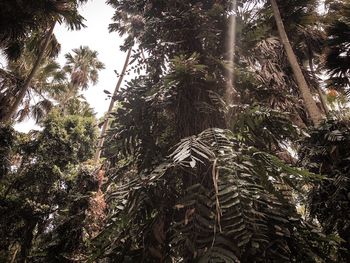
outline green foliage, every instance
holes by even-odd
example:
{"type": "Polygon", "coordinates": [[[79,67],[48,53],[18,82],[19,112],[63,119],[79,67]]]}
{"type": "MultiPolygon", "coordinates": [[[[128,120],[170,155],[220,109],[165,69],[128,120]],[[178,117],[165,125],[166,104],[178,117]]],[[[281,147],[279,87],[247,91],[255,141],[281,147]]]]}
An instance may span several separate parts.
{"type": "MultiPolygon", "coordinates": [[[[106,190],[106,199],[109,208],[107,225],[93,241],[91,248],[92,256],[89,261],[148,262],[332,262],[333,247],[328,237],[319,232],[317,227],[305,221],[296,211],[296,205],[302,201],[303,187],[323,177],[287,165],[276,156],[298,138],[299,131],[292,123],[301,119],[307,123],[302,106],[296,98],[296,86],[280,42],[273,36],[277,35],[266,7],[252,8],[259,11],[239,13],[250,4],[238,3],[238,26],[240,34],[246,38],[238,42],[234,68],[237,105],[228,105],[223,98],[227,84],[227,57],[225,41],[231,10],[229,1],[138,1],[112,1],[108,2],[117,10],[110,28],[127,36],[122,49],[130,48],[136,41],[148,56],[142,63],[147,63],[145,74],[129,82],[125,90],[121,90],[117,98],[119,103],[113,117],[104,152],[109,180],[106,190]]],[[[294,14],[314,12],[314,1],[294,1],[294,14]]],[[[304,21],[310,27],[312,23],[299,17],[290,27],[295,28],[304,21]]],[[[316,37],[308,40],[309,45],[316,43],[316,37]]],[[[283,3],[284,13],[290,7],[283,3]]],[[[138,58],[137,50],[133,60],[138,58]]]]}
{"type": "Polygon", "coordinates": [[[0,175],[0,179],[8,173],[10,166],[11,162],[10,160],[10,156],[14,142],[15,138],[13,129],[12,128],[7,126],[1,125],[0,128],[0,175]]]}
{"type": "Polygon", "coordinates": [[[204,74],[207,74],[206,67],[207,66],[199,64],[199,54],[195,53],[192,54],[192,55],[187,58],[185,55],[175,56],[171,61],[170,68],[169,72],[170,71],[167,76],[167,79],[169,82],[174,81],[184,82],[188,80],[188,78],[192,78],[195,76],[199,78],[204,76],[204,74]]]}
{"type": "Polygon", "coordinates": [[[247,105],[244,107],[237,107],[235,114],[232,119],[231,122],[232,129],[238,138],[244,142],[259,149],[269,152],[276,152],[276,150],[281,149],[283,144],[285,144],[298,138],[300,131],[297,127],[293,125],[289,119],[290,115],[276,110],[272,110],[267,108],[254,105],[250,107],[247,105]]]}
{"type": "Polygon", "coordinates": [[[310,216],[317,219],[326,233],[338,235],[342,240],[343,244],[339,254],[339,262],[347,262],[350,258],[349,252],[350,240],[350,220],[349,216],[350,206],[350,180],[349,176],[350,168],[349,162],[350,158],[349,152],[350,142],[350,131],[349,122],[345,120],[330,120],[318,128],[310,132],[310,136],[303,141],[300,151],[300,156],[301,164],[313,172],[322,174],[326,179],[313,186],[309,195],[309,204],[310,216]]]}
{"type": "MultiPolygon", "coordinates": [[[[302,141],[298,140],[309,122],[300,99],[291,68],[278,35],[268,1],[237,1],[237,8],[231,11],[232,1],[224,0],[147,0],[108,0],[116,11],[109,29],[126,37],[121,49],[126,50],[136,45],[128,72],[140,73],[141,68],[146,75],[133,78],[115,97],[118,104],[111,116],[111,124],[103,151],[104,165],[98,168],[87,165],[95,150],[96,133],[93,112],[79,92],[98,81],[98,71],[104,68],[95,51],[83,46],[66,55],[67,63],[62,70],[52,58],[44,61],[29,91],[44,98],[38,105],[24,104],[20,117],[31,111],[37,116],[46,117],[41,123],[43,130],[23,135],[6,126],[0,126],[0,220],[1,226],[0,261],[37,262],[283,262],[349,262],[349,153],[349,125],[344,121],[327,121],[302,141]],[[234,61],[228,61],[227,33],[233,13],[236,17],[236,37],[234,61]],[[226,102],[224,97],[232,78],[235,90],[234,101],[226,102]],[[300,144],[300,168],[296,167],[290,150],[300,144]],[[304,206],[307,193],[309,197],[308,215],[299,214],[298,206],[304,206]],[[49,110],[51,100],[55,100],[60,104],[49,110]],[[106,223],[103,217],[107,206],[106,223]]],[[[72,27],[82,27],[82,18],[77,11],[79,1],[45,1],[40,5],[16,10],[20,3],[1,3],[10,14],[27,15],[28,21],[20,19],[6,28],[0,27],[0,46],[6,49],[31,36],[20,59],[10,64],[12,72],[0,70],[0,102],[9,105],[36,58],[41,37],[52,22],[65,20],[72,27]]],[[[286,29],[309,86],[316,91],[325,37],[316,14],[318,1],[312,0],[278,1],[286,29]]],[[[337,23],[335,32],[330,26],[328,46],[342,52],[346,34],[337,23]]],[[[326,65],[332,76],[347,75],[345,64],[337,64],[332,56],[332,64],[326,65]]],[[[59,47],[53,40],[48,54],[54,55],[59,47]]],[[[343,13],[339,22],[346,24],[343,13]]]]}
{"type": "Polygon", "coordinates": [[[74,115],[61,117],[58,113],[53,113],[45,122],[43,132],[39,135],[38,149],[38,153],[59,166],[60,167],[64,167],[71,164],[76,165],[89,159],[95,151],[92,142],[96,140],[97,136],[95,128],[95,122],[93,118],[87,118],[74,115]]]}
{"type": "MultiPolygon", "coordinates": [[[[0,192],[1,198],[0,208],[1,212],[1,236],[7,237],[1,241],[1,253],[11,255],[10,247],[19,247],[18,260],[23,260],[32,256],[34,242],[38,242],[51,228],[55,226],[52,222],[58,212],[65,209],[70,192],[70,188],[75,184],[75,178],[80,164],[91,158],[94,152],[94,143],[97,139],[94,120],[77,116],[67,116],[63,117],[54,112],[45,122],[43,131],[25,135],[17,134],[5,127],[0,130],[8,135],[1,138],[5,146],[13,151],[4,153],[7,160],[12,160],[10,169],[8,168],[6,173],[2,175],[0,192]]],[[[76,183],[81,185],[81,181],[76,183]]]]}
{"type": "Polygon", "coordinates": [[[33,257],[35,262],[62,262],[81,261],[85,259],[84,250],[86,249],[87,231],[87,212],[90,207],[90,201],[93,193],[98,191],[99,185],[96,171],[93,170],[87,167],[83,167],[77,174],[71,184],[71,185],[67,191],[67,196],[64,198],[66,203],[64,209],[60,209],[55,216],[52,223],[53,229],[44,235],[41,239],[33,257]]]}
{"type": "Polygon", "coordinates": [[[288,262],[303,259],[303,262],[314,262],[328,256],[316,248],[322,241],[327,246],[327,240],[312,227],[302,220],[279,187],[284,184],[295,187],[289,183],[296,180],[309,181],[304,172],[282,165],[250,147],[238,142],[231,132],[218,129],[209,129],[196,136],[183,139],[166,161],[161,163],[150,171],[145,169],[134,179],[125,184],[114,187],[107,194],[112,212],[110,224],[100,235],[95,243],[95,258],[112,257],[119,262],[139,261],[142,257],[148,262],[154,262],[157,258],[166,262],[173,260],[180,262],[211,262],[215,260],[222,262],[288,262]]]}
{"type": "Polygon", "coordinates": [[[330,75],[330,79],[328,81],[328,85],[332,88],[349,93],[350,79],[350,40],[350,4],[346,1],[338,1],[335,3],[330,3],[327,28],[327,47],[325,67],[330,75]]]}

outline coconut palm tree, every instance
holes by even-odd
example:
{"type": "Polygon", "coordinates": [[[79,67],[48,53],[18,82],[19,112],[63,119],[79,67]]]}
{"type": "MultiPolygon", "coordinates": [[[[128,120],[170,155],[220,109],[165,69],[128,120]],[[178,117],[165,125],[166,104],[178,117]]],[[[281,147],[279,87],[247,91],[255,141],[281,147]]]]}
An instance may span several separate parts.
{"type": "Polygon", "coordinates": [[[19,106],[23,100],[30,86],[32,81],[40,67],[40,65],[47,49],[52,38],[53,31],[54,27],[54,23],[46,34],[45,40],[41,48],[41,50],[36,59],[35,63],[34,63],[32,68],[28,75],[25,79],[23,85],[19,90],[13,102],[9,107],[6,113],[1,121],[5,123],[10,121],[14,116],[19,106]]]}
{"type": "MultiPolygon", "coordinates": [[[[109,25],[110,32],[116,31],[120,34],[128,34],[128,35],[125,41],[125,45],[121,47],[121,50],[128,50],[124,63],[123,68],[119,77],[112,96],[109,106],[104,118],[100,135],[98,142],[97,149],[95,153],[94,162],[96,163],[99,161],[104,143],[106,134],[109,124],[109,118],[113,110],[114,105],[116,101],[116,97],[122,83],[128,67],[131,55],[132,47],[134,43],[137,39],[142,33],[144,22],[142,16],[135,14],[136,15],[127,14],[117,9],[113,18],[113,23],[109,25]],[[123,23],[117,23],[118,19],[123,19],[123,23]]],[[[146,60],[142,46],[140,46],[140,55],[144,63],[146,60]]],[[[107,4],[114,6],[117,6],[113,0],[108,0],[107,4]]]]}

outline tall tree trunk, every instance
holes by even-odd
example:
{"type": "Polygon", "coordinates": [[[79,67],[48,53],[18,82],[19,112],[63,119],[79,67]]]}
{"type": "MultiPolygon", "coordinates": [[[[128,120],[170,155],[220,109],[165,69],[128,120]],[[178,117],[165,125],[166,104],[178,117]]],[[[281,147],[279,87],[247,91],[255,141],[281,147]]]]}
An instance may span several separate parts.
{"type": "Polygon", "coordinates": [[[132,49],[131,47],[128,51],[124,64],[121,74],[119,78],[116,86],[111,99],[108,110],[105,117],[99,139],[96,152],[94,158],[94,162],[97,163],[99,161],[102,149],[105,139],[105,135],[108,127],[109,121],[109,116],[113,109],[115,101],[116,101],[116,96],[118,92],[122,82],[129,63],[129,62],[132,49]]]}
{"type": "Polygon", "coordinates": [[[296,81],[298,85],[301,96],[304,102],[305,107],[314,125],[317,126],[319,125],[322,119],[322,115],[313,98],[310,90],[308,86],[306,81],[291,45],[285,30],[284,25],[280,13],[276,0],[270,0],[274,16],[281,41],[285,49],[289,62],[294,74],[296,81]]]}
{"type": "Polygon", "coordinates": [[[24,84],[16,98],[14,102],[10,107],[1,121],[1,122],[6,123],[8,123],[12,118],[16,112],[26,93],[30,86],[31,82],[38,70],[45,53],[46,50],[49,44],[56,22],[57,21],[53,22],[47,34],[43,45],[40,51],[32,69],[30,73],[27,77],[24,82],[24,84]]]}

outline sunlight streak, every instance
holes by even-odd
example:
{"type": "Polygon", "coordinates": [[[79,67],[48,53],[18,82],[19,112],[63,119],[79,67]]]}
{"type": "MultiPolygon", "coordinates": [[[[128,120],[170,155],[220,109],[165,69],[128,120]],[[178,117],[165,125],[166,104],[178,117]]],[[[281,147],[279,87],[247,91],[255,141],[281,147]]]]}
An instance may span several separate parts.
{"type": "Polygon", "coordinates": [[[233,104],[233,102],[236,91],[234,87],[234,76],[233,72],[234,68],[234,56],[235,52],[236,34],[236,12],[237,5],[236,0],[232,0],[229,15],[230,15],[229,20],[228,34],[227,41],[226,46],[227,44],[227,48],[228,58],[227,56],[228,64],[227,74],[226,95],[226,102],[229,106],[233,104]]]}

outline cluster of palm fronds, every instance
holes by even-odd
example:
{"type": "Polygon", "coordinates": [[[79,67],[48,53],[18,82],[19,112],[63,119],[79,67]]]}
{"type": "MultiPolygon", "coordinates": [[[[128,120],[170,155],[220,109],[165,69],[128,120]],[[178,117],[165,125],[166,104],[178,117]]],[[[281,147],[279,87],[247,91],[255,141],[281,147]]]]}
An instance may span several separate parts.
{"type": "Polygon", "coordinates": [[[44,31],[57,19],[60,23],[64,22],[72,29],[78,29],[84,26],[83,22],[84,18],[78,13],[78,4],[81,3],[86,2],[86,0],[57,0],[39,0],[41,1],[29,2],[24,2],[2,1],[0,4],[0,46],[4,51],[6,55],[9,59],[16,59],[22,54],[27,38],[33,33],[44,30],[44,31]]]}
{"type": "Polygon", "coordinates": [[[339,91],[346,91],[349,95],[350,77],[350,71],[349,67],[350,61],[350,5],[348,1],[337,1],[333,3],[331,2],[328,3],[331,14],[328,19],[329,23],[327,27],[327,35],[328,33],[327,46],[326,61],[325,65],[331,77],[328,82],[329,86],[338,90],[339,91]]]}
{"type": "MultiPolygon", "coordinates": [[[[80,114],[84,116],[90,117],[94,115],[94,111],[87,102],[82,94],[80,94],[81,90],[87,89],[90,84],[95,85],[98,80],[99,71],[104,69],[104,64],[97,59],[98,53],[85,46],[74,49],[72,53],[66,53],[66,65],[62,68],[58,62],[53,58],[57,53],[55,46],[47,49],[48,57],[43,60],[21,104],[21,108],[14,114],[14,118],[20,122],[29,118],[33,118],[37,123],[43,121],[50,111],[55,108],[59,108],[65,114],[80,114]]],[[[8,106],[13,104],[21,89],[27,75],[28,75],[37,56],[36,45],[41,35],[33,35],[27,44],[20,57],[16,60],[9,62],[6,70],[1,70],[0,84],[1,84],[0,100],[1,104],[0,109],[0,117],[4,116],[9,109],[8,106]]]]}
{"type": "Polygon", "coordinates": [[[18,92],[19,87],[22,83],[22,81],[16,76],[5,70],[1,69],[0,70],[0,118],[3,117],[6,112],[6,105],[9,105],[13,101],[15,92],[18,92]]]}

